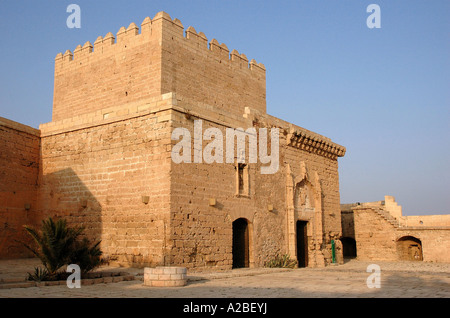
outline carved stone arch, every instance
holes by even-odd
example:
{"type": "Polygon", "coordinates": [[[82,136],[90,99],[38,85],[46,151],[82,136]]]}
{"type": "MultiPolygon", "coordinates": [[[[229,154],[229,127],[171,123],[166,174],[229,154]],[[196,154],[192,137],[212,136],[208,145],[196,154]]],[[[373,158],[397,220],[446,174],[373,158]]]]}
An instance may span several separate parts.
{"type": "Polygon", "coordinates": [[[287,165],[286,204],[288,228],[287,242],[289,255],[297,255],[297,245],[296,221],[301,220],[308,221],[308,230],[311,235],[311,241],[309,244],[312,250],[309,265],[312,266],[324,266],[324,259],[321,248],[323,237],[322,191],[319,176],[317,171],[309,172],[305,162],[300,162],[300,172],[297,176],[293,174],[288,163],[287,165]],[[313,178],[310,177],[312,174],[313,178]]]}
{"type": "Polygon", "coordinates": [[[310,196],[310,200],[313,200],[310,203],[313,208],[317,207],[321,209],[322,193],[320,179],[317,171],[313,171],[313,173],[310,173],[307,168],[305,162],[301,161],[300,164],[300,175],[295,177],[294,178],[294,185],[296,188],[302,184],[306,186],[308,191],[309,191],[308,195],[310,196]],[[310,176],[313,175],[313,177],[310,176]]]}
{"type": "Polygon", "coordinates": [[[415,261],[422,261],[423,259],[422,243],[420,239],[414,236],[407,235],[399,238],[396,242],[398,256],[400,260],[415,261]]]}
{"type": "Polygon", "coordinates": [[[316,202],[316,196],[313,185],[306,177],[301,181],[295,183],[294,194],[294,207],[297,211],[302,210],[311,210],[311,211],[315,209],[316,202]]]}

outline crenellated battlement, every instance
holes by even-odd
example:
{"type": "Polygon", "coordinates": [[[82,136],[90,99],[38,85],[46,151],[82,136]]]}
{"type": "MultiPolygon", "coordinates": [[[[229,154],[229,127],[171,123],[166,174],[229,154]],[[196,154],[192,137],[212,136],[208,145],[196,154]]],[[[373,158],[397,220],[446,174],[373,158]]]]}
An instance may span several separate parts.
{"type": "Polygon", "coordinates": [[[64,53],[57,53],[55,60],[55,79],[53,109],[53,121],[70,118],[114,106],[118,106],[157,96],[171,92],[186,96],[201,103],[218,106],[229,112],[242,115],[246,106],[262,112],[266,112],[265,69],[264,65],[253,60],[249,61],[245,55],[235,50],[230,51],[224,43],[220,44],[214,37],[210,42],[203,32],[197,32],[192,26],[185,29],[180,20],[171,18],[166,12],[158,12],[153,19],[146,17],[139,27],[133,22],[127,27],[121,27],[115,35],[111,32],[97,38],[93,44],[88,41],[83,45],[79,45],[72,51],[68,50],[64,53]]]}
{"type": "Polygon", "coordinates": [[[88,41],[83,46],[79,45],[72,51],[68,50],[64,53],[58,53],[55,58],[55,67],[60,70],[73,66],[73,64],[83,64],[86,60],[93,61],[96,59],[102,58],[109,54],[114,54],[116,50],[122,50],[132,46],[142,44],[143,42],[155,37],[160,36],[161,24],[165,23],[164,27],[173,29],[169,32],[183,37],[187,45],[193,46],[208,51],[222,61],[228,60],[231,64],[238,66],[240,68],[247,68],[251,70],[265,71],[265,67],[263,63],[258,63],[253,59],[249,61],[245,54],[241,54],[235,49],[230,52],[228,48],[224,43],[220,44],[214,37],[209,43],[207,38],[203,32],[198,32],[190,25],[184,33],[184,25],[177,18],[173,19],[165,12],[158,12],[153,19],[146,17],[141,24],[141,29],[133,22],[126,29],[123,25],[118,31],[115,37],[111,32],[107,33],[104,37],[100,36],[95,40],[94,44],[88,41]]]}

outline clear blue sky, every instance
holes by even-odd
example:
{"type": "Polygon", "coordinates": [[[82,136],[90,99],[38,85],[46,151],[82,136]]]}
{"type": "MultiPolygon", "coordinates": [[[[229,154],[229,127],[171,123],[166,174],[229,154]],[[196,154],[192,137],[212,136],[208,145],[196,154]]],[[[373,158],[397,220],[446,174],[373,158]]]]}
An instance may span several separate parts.
{"type": "Polygon", "coordinates": [[[164,11],[181,20],[185,28],[191,25],[199,32],[204,32],[210,41],[212,37],[267,67],[267,109],[270,114],[326,136],[347,148],[347,155],[339,160],[341,203],[384,200],[384,195],[393,195],[402,206],[404,215],[437,214],[450,214],[450,146],[450,112],[450,0],[418,1],[343,0],[265,1],[230,0],[152,1],[48,0],[42,1],[0,0],[0,28],[2,32],[0,43],[0,116],[38,128],[39,123],[51,122],[54,61],[56,54],[83,44],[109,32],[115,33],[122,27],[134,22],[139,26],[146,16],[153,18],[157,12],[164,11]],[[71,2],[81,6],[81,29],[70,29],[66,27],[67,7],[71,2]],[[373,2],[381,7],[381,29],[368,29],[366,7],[373,2]]]}

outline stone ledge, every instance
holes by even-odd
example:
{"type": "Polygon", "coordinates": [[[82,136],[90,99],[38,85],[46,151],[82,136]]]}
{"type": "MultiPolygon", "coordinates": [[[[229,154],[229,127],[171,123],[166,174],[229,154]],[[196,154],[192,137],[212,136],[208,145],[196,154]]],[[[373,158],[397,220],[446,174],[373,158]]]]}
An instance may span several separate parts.
{"type": "Polygon", "coordinates": [[[0,126],[4,126],[11,129],[17,130],[17,131],[26,133],[39,137],[41,133],[40,130],[27,125],[16,122],[3,117],[0,117],[0,126]]]}
{"type": "MultiPolygon", "coordinates": [[[[92,273],[88,273],[86,278],[81,278],[81,284],[82,286],[105,283],[114,283],[122,281],[130,281],[135,279],[135,276],[124,272],[116,273],[109,272],[101,273],[94,272],[92,273]]],[[[35,287],[55,286],[68,284],[66,280],[50,281],[43,281],[39,282],[31,281],[19,281],[5,280],[2,282],[0,282],[0,289],[22,288],[35,287]]]]}

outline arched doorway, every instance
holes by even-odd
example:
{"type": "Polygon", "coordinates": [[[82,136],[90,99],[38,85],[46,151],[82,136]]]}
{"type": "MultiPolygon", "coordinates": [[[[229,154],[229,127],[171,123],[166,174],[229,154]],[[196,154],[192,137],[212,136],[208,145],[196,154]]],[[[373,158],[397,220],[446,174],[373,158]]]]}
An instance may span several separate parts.
{"type": "Polygon", "coordinates": [[[248,221],[244,218],[239,218],[232,223],[233,235],[232,249],[233,263],[232,268],[242,268],[249,267],[250,260],[249,241],[249,230],[248,221]]]}
{"type": "Polygon", "coordinates": [[[296,224],[297,238],[297,255],[298,267],[307,267],[308,265],[308,249],[307,228],[307,223],[309,222],[299,220],[296,224]]]}
{"type": "Polygon", "coordinates": [[[417,261],[423,261],[422,245],[419,239],[412,236],[404,236],[397,240],[397,247],[398,255],[400,260],[417,261]]]}
{"type": "Polygon", "coordinates": [[[343,237],[339,240],[342,242],[343,250],[343,257],[346,258],[354,258],[357,256],[356,245],[356,240],[350,237],[343,237]]]}

